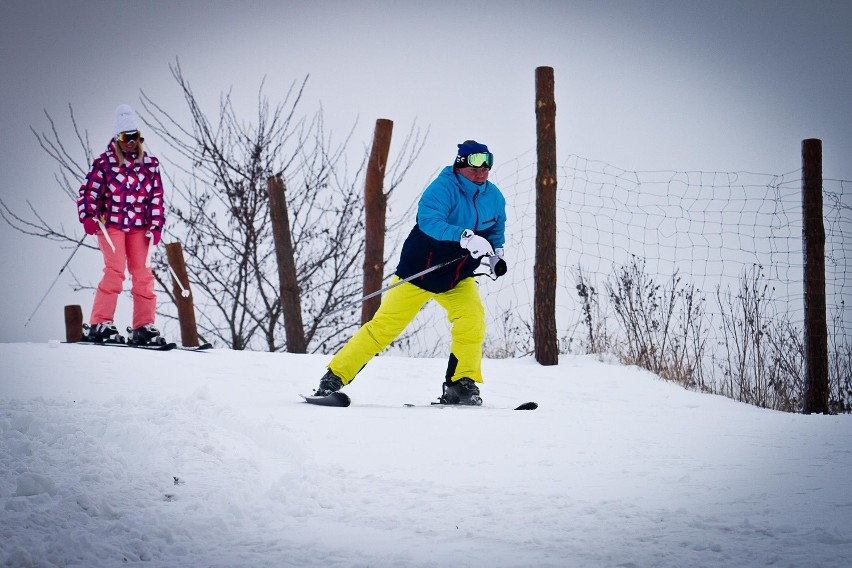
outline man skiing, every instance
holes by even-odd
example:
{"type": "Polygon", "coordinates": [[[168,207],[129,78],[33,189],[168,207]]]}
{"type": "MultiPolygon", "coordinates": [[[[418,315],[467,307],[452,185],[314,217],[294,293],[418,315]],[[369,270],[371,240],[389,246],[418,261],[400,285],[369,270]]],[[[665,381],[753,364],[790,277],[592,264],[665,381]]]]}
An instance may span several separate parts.
{"type": "Polygon", "coordinates": [[[399,262],[391,284],[418,274],[431,266],[448,265],[417,277],[387,291],[374,317],[360,328],[332,359],[314,395],[326,396],[349,384],[367,363],[390,344],[405,328],[429,300],[435,300],[445,309],[451,326],[451,350],[440,402],[446,404],[481,405],[482,399],[477,385],[483,382],[481,371],[482,346],[486,333],[484,308],[473,275],[483,256],[488,257],[493,272],[499,276],[505,272],[503,254],[505,222],[505,199],[499,188],[488,180],[494,157],[487,146],[470,139],[460,144],[453,165],[445,167],[434,181],[427,187],[418,204],[416,223],[403,245],[399,262]]]}

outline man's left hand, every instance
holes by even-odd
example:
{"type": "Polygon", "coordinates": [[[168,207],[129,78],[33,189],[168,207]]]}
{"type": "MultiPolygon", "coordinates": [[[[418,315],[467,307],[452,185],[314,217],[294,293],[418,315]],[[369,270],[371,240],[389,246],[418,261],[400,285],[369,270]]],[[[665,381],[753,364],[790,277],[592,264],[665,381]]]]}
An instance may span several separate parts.
{"type": "Polygon", "coordinates": [[[498,278],[506,274],[507,270],[507,264],[503,258],[504,254],[504,248],[498,248],[494,250],[494,255],[489,257],[488,258],[492,273],[498,278]]]}

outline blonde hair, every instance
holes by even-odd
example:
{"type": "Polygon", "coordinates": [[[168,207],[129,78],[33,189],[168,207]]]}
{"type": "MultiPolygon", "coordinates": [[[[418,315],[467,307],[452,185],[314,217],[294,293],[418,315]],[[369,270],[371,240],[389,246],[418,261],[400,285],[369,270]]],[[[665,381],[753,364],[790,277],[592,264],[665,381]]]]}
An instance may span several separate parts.
{"type": "MultiPolygon", "coordinates": [[[[124,164],[125,156],[121,148],[119,143],[114,136],[112,140],[112,145],[118,160],[119,165],[124,164]]],[[[143,163],[144,154],[143,138],[140,131],[140,137],[137,143],[137,154],[139,163],[143,163]]]]}

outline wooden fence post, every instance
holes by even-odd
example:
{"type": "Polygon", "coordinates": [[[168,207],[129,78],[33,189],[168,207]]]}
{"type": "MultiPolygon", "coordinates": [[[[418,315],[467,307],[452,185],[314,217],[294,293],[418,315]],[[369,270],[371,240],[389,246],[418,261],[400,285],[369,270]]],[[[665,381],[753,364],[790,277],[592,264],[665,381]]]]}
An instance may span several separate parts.
{"type": "Polygon", "coordinates": [[[536,198],[536,246],[534,276],[534,340],[535,358],[542,365],[558,365],[558,348],[555,313],[556,303],[556,151],[554,73],[552,67],[538,67],[535,72],[537,155],[536,198]]]}
{"type": "Polygon", "coordinates": [[[190,291],[190,286],[181,244],[177,242],[165,244],[167,261],[173,272],[173,293],[177,308],[181,332],[181,342],[184,347],[199,347],[199,341],[194,310],[194,303],[191,292],[184,297],[183,290],[190,291]]]}
{"type": "MultiPolygon", "coordinates": [[[[386,197],[384,193],[383,184],[392,134],[393,122],[387,119],[378,119],[376,123],[372,149],[367,167],[365,185],[365,251],[363,269],[363,292],[365,296],[381,288],[384,269],[384,246],[386,227],[386,197]]],[[[361,319],[362,325],[372,319],[380,304],[381,297],[377,296],[363,302],[361,319]]]]}
{"type": "Polygon", "coordinates": [[[802,141],[802,197],[804,276],[803,280],[805,373],[804,413],[828,413],[829,386],[828,379],[828,344],[825,279],[825,234],[823,212],[822,142],[818,139],[807,139],[802,141]]]}
{"type": "Polygon", "coordinates": [[[285,193],[285,185],[280,176],[272,176],[267,181],[270,216],[278,268],[280,300],[283,314],[287,351],[291,353],[307,353],[307,348],[301,311],[300,293],[299,289],[289,223],[289,218],[285,193]]]}
{"type": "Polygon", "coordinates": [[[64,314],[66,333],[66,342],[70,343],[79,342],[82,338],[82,332],[83,318],[81,306],[77,305],[66,305],[64,308],[64,314]]]}

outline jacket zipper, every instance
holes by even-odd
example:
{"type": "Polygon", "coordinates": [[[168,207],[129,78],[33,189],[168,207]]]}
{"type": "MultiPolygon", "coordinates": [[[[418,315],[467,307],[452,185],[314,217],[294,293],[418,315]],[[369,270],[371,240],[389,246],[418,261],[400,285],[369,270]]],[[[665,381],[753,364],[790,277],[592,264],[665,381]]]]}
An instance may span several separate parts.
{"type": "Polygon", "coordinates": [[[454,288],[460,279],[460,273],[463,266],[467,260],[470,256],[470,254],[461,260],[457,265],[453,281],[451,284],[451,289],[454,288]]]}
{"type": "Polygon", "coordinates": [[[476,219],[474,227],[474,231],[478,230],[479,220],[479,214],[476,202],[479,194],[479,189],[477,189],[472,199],[472,203],[474,208],[475,216],[476,219]]]}

